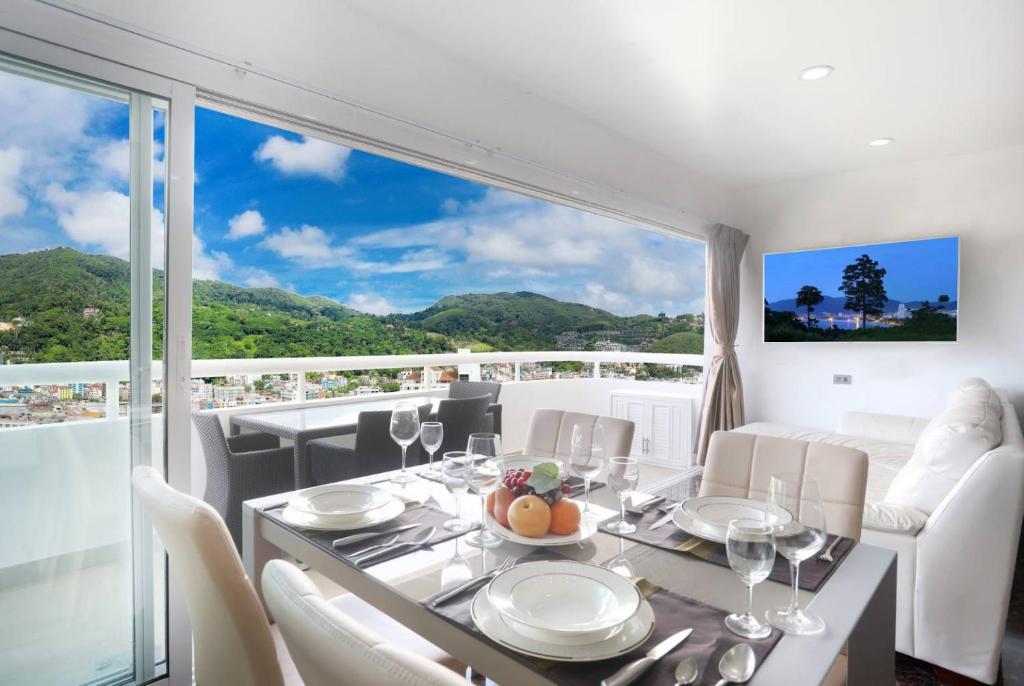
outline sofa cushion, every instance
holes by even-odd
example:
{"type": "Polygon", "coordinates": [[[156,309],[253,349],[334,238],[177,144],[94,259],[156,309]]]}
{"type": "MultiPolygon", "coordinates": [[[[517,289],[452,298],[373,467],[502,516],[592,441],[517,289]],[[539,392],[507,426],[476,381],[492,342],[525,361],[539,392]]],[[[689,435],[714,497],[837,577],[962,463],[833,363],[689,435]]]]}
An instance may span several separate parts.
{"type": "Polygon", "coordinates": [[[872,502],[865,505],[863,521],[863,527],[877,531],[885,531],[903,533],[913,536],[924,526],[928,519],[928,515],[920,511],[910,507],[882,502],[872,502]]]}
{"type": "Polygon", "coordinates": [[[885,497],[885,503],[907,506],[929,515],[978,458],[1000,444],[1002,436],[1001,428],[1002,404],[996,392],[982,379],[968,379],[950,394],[946,409],[930,421],[918,440],[910,460],[893,481],[885,497]]]}

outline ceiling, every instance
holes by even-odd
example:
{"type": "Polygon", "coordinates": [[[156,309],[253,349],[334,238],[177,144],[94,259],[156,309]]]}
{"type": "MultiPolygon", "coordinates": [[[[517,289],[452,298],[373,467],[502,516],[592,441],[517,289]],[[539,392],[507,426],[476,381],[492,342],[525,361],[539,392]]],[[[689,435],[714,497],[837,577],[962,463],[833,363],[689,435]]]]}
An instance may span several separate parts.
{"type": "Polygon", "coordinates": [[[171,4],[122,0],[76,0],[76,4],[177,42],[217,54],[483,145],[623,188],[637,185],[638,175],[664,198],[683,185],[707,182],[730,188],[1024,144],[1024,3],[1019,0],[663,0],[515,0],[484,2],[475,0],[294,0],[286,4],[261,0],[178,0],[171,4]],[[830,64],[836,71],[824,80],[808,83],[797,78],[801,67],[830,64]],[[896,139],[892,145],[876,148],[866,143],[882,136],[896,139]]]}

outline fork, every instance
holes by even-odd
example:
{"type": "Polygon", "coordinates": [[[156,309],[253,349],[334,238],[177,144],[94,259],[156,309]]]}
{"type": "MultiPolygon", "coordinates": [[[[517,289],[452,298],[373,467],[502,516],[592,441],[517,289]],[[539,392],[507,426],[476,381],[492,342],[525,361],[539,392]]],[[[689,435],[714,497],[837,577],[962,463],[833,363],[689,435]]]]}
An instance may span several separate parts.
{"type": "Polygon", "coordinates": [[[396,543],[400,537],[400,534],[395,534],[385,542],[362,549],[348,555],[348,557],[358,557],[371,552],[388,547],[396,543]]]}
{"type": "Polygon", "coordinates": [[[834,560],[831,553],[842,539],[842,536],[837,536],[835,540],[828,546],[824,552],[817,556],[817,560],[828,563],[832,563],[834,560]]]}
{"type": "Polygon", "coordinates": [[[513,567],[519,558],[509,556],[499,565],[489,572],[469,580],[453,588],[438,595],[427,602],[430,607],[434,607],[462,593],[472,587],[483,581],[491,578],[513,567]]]}

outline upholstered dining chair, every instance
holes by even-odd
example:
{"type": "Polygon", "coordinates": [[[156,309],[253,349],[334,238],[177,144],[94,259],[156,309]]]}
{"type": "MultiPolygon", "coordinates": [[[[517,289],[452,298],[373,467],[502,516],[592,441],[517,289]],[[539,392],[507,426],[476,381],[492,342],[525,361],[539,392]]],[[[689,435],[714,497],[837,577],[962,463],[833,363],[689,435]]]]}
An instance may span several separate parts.
{"type": "Polygon", "coordinates": [[[868,457],[863,451],[841,446],[738,432],[717,431],[711,437],[699,491],[700,496],[732,496],[768,500],[772,473],[799,473],[817,480],[824,505],[826,528],[829,533],[860,539],[867,481],[868,457]]]}
{"type": "Polygon", "coordinates": [[[499,401],[501,383],[478,381],[454,381],[448,385],[448,398],[453,399],[475,398],[484,395],[490,395],[490,402],[480,431],[484,432],[502,434],[502,407],[499,401]]]}
{"type": "Polygon", "coordinates": [[[337,686],[347,684],[366,686],[391,686],[395,684],[407,684],[417,686],[466,686],[466,680],[451,670],[421,655],[387,641],[380,633],[354,620],[335,604],[325,598],[307,576],[291,563],[281,560],[271,560],[264,568],[261,579],[264,597],[305,686],[337,686]]]}
{"type": "MultiPolygon", "coordinates": [[[[276,653],[273,629],[234,547],[224,521],[208,503],[171,488],[154,468],[143,465],[132,470],[132,489],[151,521],[173,565],[175,582],[181,586],[193,632],[195,682],[201,686],[219,685],[244,686],[284,686],[281,658],[291,655],[307,685],[327,684],[432,684],[446,686],[464,681],[448,681],[431,661],[462,667],[440,649],[351,594],[344,594],[328,601],[331,609],[326,615],[347,633],[320,626],[303,627],[300,622],[323,622],[319,608],[316,612],[287,607],[282,597],[285,588],[309,590],[293,576],[277,578],[288,578],[287,586],[271,582],[275,599],[272,609],[287,636],[285,642],[289,650],[276,653]],[[307,671],[310,659],[330,654],[329,666],[336,676],[329,683],[318,679],[316,670],[307,671]],[[372,668],[361,661],[372,662],[381,675],[390,675],[389,681],[361,679],[372,668]],[[351,641],[374,635],[371,651],[351,641]],[[387,634],[388,644],[376,638],[376,634],[387,634]]],[[[298,568],[291,568],[309,584],[298,568]]]]}
{"type": "MultiPolygon", "coordinates": [[[[354,444],[345,445],[352,439],[348,436],[335,437],[311,440],[307,444],[307,454],[309,459],[311,478],[315,486],[401,468],[401,447],[390,437],[391,410],[361,412],[358,417],[354,444]]],[[[419,439],[407,448],[407,463],[411,466],[421,464],[422,452],[419,439]]],[[[420,422],[427,421],[432,405],[424,404],[418,408],[420,422]]]]}
{"type": "Polygon", "coordinates": [[[482,395],[478,397],[455,399],[444,399],[440,401],[435,419],[443,425],[443,437],[441,446],[436,453],[436,457],[442,456],[445,452],[466,450],[469,435],[473,433],[493,433],[488,430],[490,425],[485,422],[492,397],[488,395],[482,395]]]}
{"type": "Polygon", "coordinates": [[[291,447],[280,448],[277,437],[258,433],[225,437],[219,417],[212,413],[193,412],[192,419],[200,440],[206,467],[206,482],[204,500],[214,508],[226,522],[236,547],[241,552],[242,538],[242,501],[249,499],[295,489],[294,454],[291,447]]]}
{"type": "Polygon", "coordinates": [[[600,424],[603,430],[606,456],[629,456],[635,429],[634,422],[619,418],[553,409],[535,409],[531,416],[523,451],[525,455],[549,457],[569,458],[571,451],[571,443],[573,428],[576,424],[593,425],[600,424]]]}

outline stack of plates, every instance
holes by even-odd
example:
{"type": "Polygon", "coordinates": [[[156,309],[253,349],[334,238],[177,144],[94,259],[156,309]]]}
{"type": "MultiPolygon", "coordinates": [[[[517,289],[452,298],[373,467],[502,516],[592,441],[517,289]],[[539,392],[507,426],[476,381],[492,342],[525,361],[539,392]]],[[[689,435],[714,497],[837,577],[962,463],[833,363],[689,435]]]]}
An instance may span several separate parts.
{"type": "Polygon", "coordinates": [[[491,639],[521,653],[557,661],[589,661],[606,659],[627,653],[645,641],[654,630],[654,612],[632,582],[610,570],[590,564],[568,561],[542,561],[520,565],[498,575],[474,598],[471,609],[473,619],[478,628],[491,639]]]}
{"type": "Polygon", "coordinates": [[[735,519],[751,519],[776,524],[785,524],[792,520],[792,515],[784,509],[773,504],[746,498],[720,496],[690,497],[673,513],[673,520],[677,527],[692,535],[725,544],[729,523],[735,519]]]}
{"type": "Polygon", "coordinates": [[[282,518],[294,525],[312,529],[338,531],[366,528],[392,520],[405,511],[404,502],[385,490],[369,485],[337,483],[314,487],[300,491],[293,496],[282,513],[282,518]]]}

